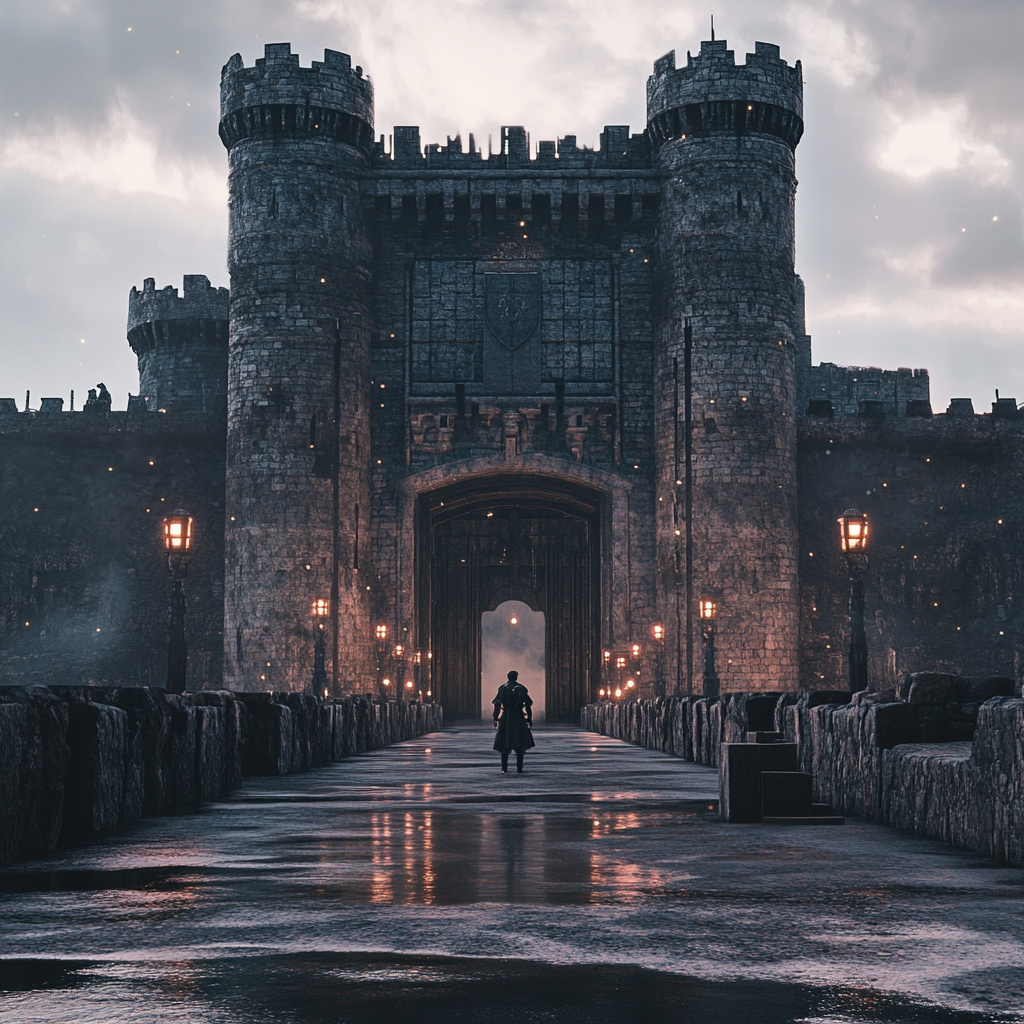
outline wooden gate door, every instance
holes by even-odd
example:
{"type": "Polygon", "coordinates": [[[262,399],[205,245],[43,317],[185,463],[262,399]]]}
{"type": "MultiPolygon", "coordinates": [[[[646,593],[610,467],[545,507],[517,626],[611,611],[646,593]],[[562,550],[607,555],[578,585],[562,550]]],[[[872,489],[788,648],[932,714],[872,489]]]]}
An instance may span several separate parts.
{"type": "Polygon", "coordinates": [[[546,615],[546,716],[549,721],[577,721],[580,706],[592,698],[599,674],[600,571],[599,496],[559,491],[514,479],[432,494],[421,500],[419,577],[420,637],[426,637],[433,654],[433,684],[435,696],[444,706],[447,719],[476,719],[479,714],[481,615],[507,600],[520,600],[546,615]]]}

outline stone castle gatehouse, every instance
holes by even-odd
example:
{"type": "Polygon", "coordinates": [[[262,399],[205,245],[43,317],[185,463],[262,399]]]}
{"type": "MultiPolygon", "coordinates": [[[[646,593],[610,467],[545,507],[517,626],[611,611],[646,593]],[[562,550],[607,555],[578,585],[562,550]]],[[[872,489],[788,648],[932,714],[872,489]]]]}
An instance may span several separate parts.
{"type": "MultiPolygon", "coordinates": [[[[873,676],[886,680],[927,647],[943,663],[976,655],[1009,672],[1017,649],[1011,621],[1021,548],[1010,543],[998,565],[984,565],[988,510],[1010,503],[1020,470],[978,476],[981,465],[1019,466],[1020,428],[1005,402],[989,416],[932,416],[926,371],[813,367],[794,255],[795,155],[803,131],[802,72],[764,42],[739,65],[724,41],[706,42],[678,68],[674,52],[656,61],[647,85],[646,127],[606,126],[597,151],[579,147],[574,136],[532,144],[524,127],[502,127],[499,151],[483,154],[472,135],[423,146],[417,127],[396,127],[389,143],[375,133],[372,84],[345,54],[329,50],[308,68],[281,43],[247,69],[237,54],[222,69],[220,136],[228,152],[230,292],[186,276],[183,296],[150,280],[130,295],[129,340],[140,361],[140,394],[126,414],[34,416],[0,408],[13,466],[51,462],[70,429],[84,453],[116,446],[127,464],[162,446],[132,491],[110,491],[128,537],[147,538],[159,497],[189,506],[207,542],[191,619],[194,683],[245,689],[308,689],[313,669],[311,603],[328,600],[328,684],[339,692],[379,685],[383,673],[425,681],[451,718],[478,716],[481,614],[512,598],[546,613],[547,716],[571,721],[622,661],[644,694],[700,692],[702,647],[697,601],[711,597],[718,606],[718,669],[722,690],[771,691],[842,684],[845,584],[835,556],[835,517],[851,503],[868,507],[890,561],[880,565],[868,592],[892,606],[868,619],[873,676]],[[909,583],[905,540],[919,517],[895,496],[905,486],[927,501],[974,473],[965,522],[974,521],[977,573],[941,611],[970,627],[951,641],[952,620],[927,618],[930,592],[952,571],[940,553],[909,583]]],[[[26,508],[8,546],[8,671],[47,671],[47,640],[17,632],[21,618],[82,599],[34,594],[24,567],[53,546],[26,508]]],[[[111,612],[126,640],[109,648],[104,670],[159,683],[159,664],[144,671],[125,653],[150,635],[159,649],[160,578],[110,541],[103,556],[128,595],[111,612]]],[[[945,540],[916,533],[920,551],[942,552],[945,540]]]]}

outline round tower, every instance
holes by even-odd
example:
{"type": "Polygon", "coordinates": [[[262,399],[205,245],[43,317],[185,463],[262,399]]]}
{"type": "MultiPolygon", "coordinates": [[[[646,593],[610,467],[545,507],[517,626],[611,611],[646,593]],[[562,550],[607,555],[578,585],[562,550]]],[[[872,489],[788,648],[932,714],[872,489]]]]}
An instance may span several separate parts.
{"type": "Polygon", "coordinates": [[[718,605],[715,646],[722,691],[796,689],[798,640],[795,334],[802,334],[799,285],[794,270],[795,149],[803,131],[801,66],[781,61],[778,47],[760,42],[740,67],[723,41],[710,41],[677,70],[674,52],[657,61],[647,88],[649,132],[663,183],[658,225],[655,405],[658,446],[658,515],[660,598],[681,691],[701,692],[704,646],[697,602],[708,597],[718,605]],[[692,331],[688,390],[686,324],[692,331]]]}
{"type": "Polygon", "coordinates": [[[227,386],[228,322],[229,289],[212,287],[205,275],[185,275],[182,297],[172,285],[156,291],[154,278],[145,279],[141,293],[133,285],[129,297],[127,338],[137,357],[140,377],[140,396],[148,411],[189,411],[216,412],[224,409],[227,386]]]}
{"type": "Polygon", "coordinates": [[[314,601],[328,601],[326,654],[329,686],[363,686],[369,677],[369,581],[359,574],[368,557],[370,331],[369,288],[371,247],[360,201],[359,178],[367,170],[373,137],[373,86],[343,53],[326,50],[323,61],[303,69],[287,44],[271,44],[250,69],[236,53],[222,71],[220,135],[229,153],[229,263],[231,280],[226,491],[225,683],[240,689],[309,689],[314,671],[314,601]]]}

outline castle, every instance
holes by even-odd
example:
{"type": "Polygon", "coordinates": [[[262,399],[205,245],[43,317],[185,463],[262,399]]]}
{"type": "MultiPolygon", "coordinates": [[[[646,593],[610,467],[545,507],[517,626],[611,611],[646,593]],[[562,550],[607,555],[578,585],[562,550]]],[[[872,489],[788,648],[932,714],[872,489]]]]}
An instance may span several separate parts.
{"type": "Polygon", "coordinates": [[[149,280],[129,297],[128,339],[139,361],[140,393],[125,412],[18,412],[13,400],[0,400],[5,509],[0,671],[9,680],[78,673],[161,685],[165,595],[153,520],[179,504],[195,515],[197,543],[189,609],[192,686],[308,690],[314,667],[313,603],[325,600],[328,689],[362,691],[415,676],[454,718],[479,715],[480,614],[514,598],[546,613],[547,717],[571,720],[623,664],[644,695],[701,691],[700,599],[717,603],[718,674],[722,691],[845,687],[846,583],[834,521],[851,504],[867,508],[875,531],[867,605],[872,684],[882,688],[905,668],[1017,674],[1016,598],[1022,581],[1021,427],[1012,398],[980,416],[962,403],[933,418],[926,371],[813,366],[794,261],[795,155],[803,131],[801,70],[763,42],[739,65],[724,41],[707,41],[678,68],[674,52],[656,61],[647,83],[647,127],[606,126],[597,151],[579,148],[573,135],[532,145],[524,127],[502,127],[500,150],[483,156],[473,137],[422,146],[417,127],[396,127],[390,145],[375,135],[372,84],[345,54],[329,50],[307,69],[287,44],[271,44],[250,69],[237,54],[222,69],[220,136],[228,153],[230,292],[186,276],[183,295],[149,280]]]}

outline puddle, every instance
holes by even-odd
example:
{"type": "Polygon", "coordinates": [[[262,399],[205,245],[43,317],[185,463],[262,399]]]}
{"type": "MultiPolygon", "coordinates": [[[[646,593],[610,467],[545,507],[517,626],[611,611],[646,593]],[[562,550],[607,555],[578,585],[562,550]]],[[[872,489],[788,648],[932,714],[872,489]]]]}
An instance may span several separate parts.
{"type": "Polygon", "coordinates": [[[371,953],[339,953],[161,962],[0,961],[0,1010],[6,1024],[43,1024],[74,1019],[78,1024],[184,1020],[234,1024],[383,1024],[405,1019],[424,1024],[525,1024],[556,1021],[562,1024],[649,1024],[662,1021],[684,1024],[734,1024],[741,1021],[775,1024],[993,1024],[1020,1018],[938,1008],[873,990],[748,981],[708,981],[626,965],[563,966],[516,960],[402,956],[371,953]]]}

